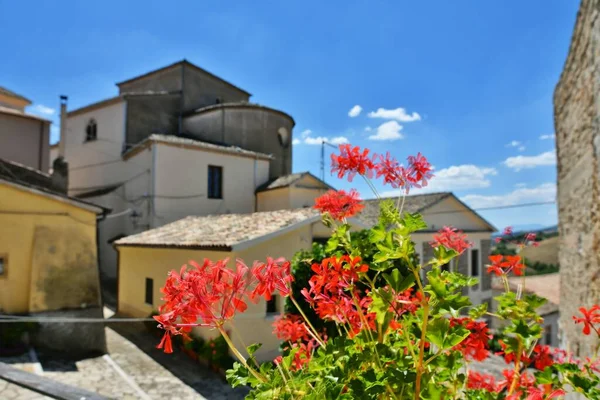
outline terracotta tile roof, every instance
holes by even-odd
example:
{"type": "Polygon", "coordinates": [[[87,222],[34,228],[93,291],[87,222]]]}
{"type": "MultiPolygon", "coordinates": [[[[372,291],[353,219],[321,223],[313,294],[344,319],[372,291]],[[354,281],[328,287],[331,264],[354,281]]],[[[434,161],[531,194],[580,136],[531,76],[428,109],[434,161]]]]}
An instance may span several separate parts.
{"type": "Polygon", "coordinates": [[[139,150],[146,147],[150,143],[155,142],[184,147],[189,147],[210,150],[219,152],[239,155],[267,160],[273,159],[273,156],[268,154],[247,150],[236,146],[216,144],[211,143],[195,139],[180,136],[159,134],[151,134],[151,135],[133,147],[123,154],[124,159],[135,153],[139,150]]]}
{"type": "Polygon", "coordinates": [[[1,86],[0,87],[0,94],[20,99],[28,102],[31,104],[33,102],[27,98],[15,92],[1,86]]]}
{"type": "Polygon", "coordinates": [[[298,224],[318,220],[319,214],[314,210],[307,208],[302,209],[259,212],[248,214],[229,214],[202,216],[190,216],[166,225],[120,239],[114,243],[118,246],[188,248],[227,251],[235,250],[234,246],[270,235],[282,230],[289,229],[298,224]]]}
{"type": "MultiPolygon", "coordinates": [[[[410,213],[421,212],[453,194],[449,192],[438,193],[411,195],[405,197],[403,210],[410,213]]],[[[369,226],[377,225],[380,211],[379,206],[381,200],[377,199],[370,199],[363,202],[365,206],[362,212],[358,216],[359,220],[369,226]]],[[[395,202],[398,201],[398,197],[390,197],[385,199],[390,199],[395,202]]]]}
{"type": "Polygon", "coordinates": [[[313,175],[309,172],[302,172],[300,173],[295,173],[287,175],[282,176],[275,179],[267,182],[261,185],[257,188],[256,192],[266,191],[290,186],[305,176],[310,176],[322,183],[325,188],[333,189],[331,186],[324,182],[320,179],[313,175]]]}

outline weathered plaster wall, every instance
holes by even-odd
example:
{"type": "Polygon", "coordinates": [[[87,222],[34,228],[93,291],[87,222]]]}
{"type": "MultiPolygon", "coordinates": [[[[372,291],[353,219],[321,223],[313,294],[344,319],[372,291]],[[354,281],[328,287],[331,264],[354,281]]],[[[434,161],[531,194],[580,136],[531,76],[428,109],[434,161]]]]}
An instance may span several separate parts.
{"type": "Polygon", "coordinates": [[[177,134],[179,130],[179,115],[181,107],[181,96],[178,94],[169,94],[167,95],[160,95],[128,96],[126,110],[126,137],[127,147],[129,148],[154,133],[167,134],[177,134]]]}
{"type": "Polygon", "coordinates": [[[56,310],[66,308],[79,308],[83,305],[87,306],[100,305],[98,271],[96,261],[96,215],[92,212],[55,200],[4,185],[0,185],[0,209],[6,212],[0,215],[0,252],[6,259],[5,274],[0,277],[0,310],[9,313],[23,313],[34,311],[56,310]]]}
{"type": "Polygon", "coordinates": [[[183,125],[185,132],[201,140],[230,144],[250,150],[273,155],[274,159],[270,163],[270,178],[275,178],[292,173],[292,147],[291,143],[292,131],[294,124],[290,117],[278,112],[261,107],[249,106],[223,105],[184,118],[183,125]],[[282,127],[287,133],[287,143],[282,145],[277,134],[282,127]]]}
{"type": "Polygon", "coordinates": [[[600,112],[600,25],[599,16],[600,0],[583,0],[580,6],[569,52],[563,71],[554,93],[554,107],[558,168],[558,196],[560,242],[559,247],[559,262],[561,266],[561,296],[560,305],[562,342],[569,350],[581,355],[590,355],[593,344],[592,336],[582,336],[580,327],[573,324],[571,316],[577,314],[579,306],[588,306],[600,302],[600,194],[599,187],[600,127],[599,122],[600,112]]]}
{"type": "Polygon", "coordinates": [[[50,122],[35,119],[22,117],[0,113],[0,158],[17,162],[44,172],[48,172],[49,168],[49,132],[50,122]]]}
{"type": "Polygon", "coordinates": [[[185,113],[202,107],[219,103],[238,102],[248,102],[249,96],[245,93],[223,82],[219,79],[190,66],[184,66],[183,84],[184,104],[183,109],[185,113]]]}

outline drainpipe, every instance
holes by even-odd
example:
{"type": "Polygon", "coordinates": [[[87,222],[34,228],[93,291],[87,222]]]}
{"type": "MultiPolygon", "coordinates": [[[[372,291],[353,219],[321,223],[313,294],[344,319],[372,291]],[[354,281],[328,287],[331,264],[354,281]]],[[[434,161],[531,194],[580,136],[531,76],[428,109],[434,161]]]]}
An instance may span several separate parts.
{"type": "Polygon", "coordinates": [[[59,147],[59,151],[58,156],[65,158],[66,134],[66,128],[67,122],[66,124],[67,110],[67,103],[68,97],[65,95],[60,95],[60,130],[59,147]]]}

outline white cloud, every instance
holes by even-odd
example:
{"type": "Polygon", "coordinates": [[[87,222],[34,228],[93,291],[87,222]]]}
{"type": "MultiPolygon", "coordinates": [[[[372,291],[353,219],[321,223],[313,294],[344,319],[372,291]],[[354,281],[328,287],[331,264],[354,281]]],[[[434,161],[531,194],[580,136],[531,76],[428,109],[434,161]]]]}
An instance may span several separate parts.
{"type": "Polygon", "coordinates": [[[347,138],[343,136],[339,136],[331,138],[324,137],[318,136],[320,137],[306,137],[303,142],[304,143],[310,145],[321,145],[323,141],[336,145],[341,144],[349,143],[348,139],[347,138]]]}
{"type": "Polygon", "coordinates": [[[53,108],[45,106],[41,104],[36,104],[38,105],[33,106],[32,111],[38,114],[41,114],[49,116],[54,114],[56,110],[53,108]]]}
{"type": "Polygon", "coordinates": [[[305,138],[311,135],[312,133],[313,132],[309,129],[307,129],[301,132],[301,137],[304,138],[305,138]]]}
{"type": "Polygon", "coordinates": [[[370,126],[366,126],[364,129],[365,132],[369,132],[373,130],[372,129],[370,126]]]}
{"type": "Polygon", "coordinates": [[[380,125],[377,129],[377,133],[374,135],[370,135],[369,139],[373,140],[382,141],[391,141],[401,139],[405,136],[400,132],[404,128],[395,121],[389,121],[380,125]]]}
{"type": "Polygon", "coordinates": [[[517,147],[521,145],[521,142],[514,140],[512,141],[505,146],[507,147],[517,147]]]}
{"type": "Polygon", "coordinates": [[[525,183],[518,183],[514,185],[516,186],[514,187],[519,188],[524,188],[528,185],[525,183]]]}
{"type": "Polygon", "coordinates": [[[421,116],[416,112],[411,113],[413,114],[407,114],[406,109],[402,108],[390,109],[378,108],[377,111],[371,112],[367,115],[371,118],[379,118],[395,120],[402,122],[410,122],[417,121],[421,120],[421,116]]]}
{"type": "Polygon", "coordinates": [[[473,208],[484,208],[500,206],[506,206],[536,202],[556,201],[556,183],[546,183],[532,188],[520,188],[506,194],[500,195],[492,195],[488,196],[472,194],[464,196],[460,199],[473,208]]]}
{"type": "Polygon", "coordinates": [[[301,143],[300,139],[296,139],[298,138],[294,139],[293,138],[292,145],[297,145],[301,143]]]}
{"type": "Polygon", "coordinates": [[[352,107],[348,113],[348,116],[352,118],[359,116],[362,111],[362,107],[359,105],[354,105],[356,106],[352,107]]]}
{"type": "Polygon", "coordinates": [[[555,138],[555,134],[549,134],[545,135],[542,135],[538,138],[541,140],[548,140],[553,139],[555,138]]]}
{"type": "Polygon", "coordinates": [[[517,149],[521,152],[522,152],[527,148],[525,146],[521,146],[517,149]]]}
{"type": "Polygon", "coordinates": [[[503,163],[506,166],[517,171],[524,169],[534,168],[540,166],[551,166],[556,164],[556,155],[555,151],[547,151],[549,152],[542,153],[536,156],[520,156],[522,155],[507,158],[503,163]]]}
{"type": "MultiPolygon", "coordinates": [[[[482,188],[488,188],[491,184],[489,177],[497,175],[497,170],[494,168],[476,166],[476,165],[467,164],[465,165],[452,166],[442,169],[433,171],[434,176],[429,182],[427,186],[423,188],[414,190],[415,193],[450,191],[455,191],[482,188]]],[[[386,197],[399,195],[400,191],[389,191],[381,194],[386,197]]]]}

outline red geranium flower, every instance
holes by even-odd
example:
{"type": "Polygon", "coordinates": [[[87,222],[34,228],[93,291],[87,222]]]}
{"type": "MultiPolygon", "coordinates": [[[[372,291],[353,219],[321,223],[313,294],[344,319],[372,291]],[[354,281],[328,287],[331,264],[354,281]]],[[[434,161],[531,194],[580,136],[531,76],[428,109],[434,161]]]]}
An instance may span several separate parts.
{"type": "Polygon", "coordinates": [[[513,231],[513,228],[509,226],[507,227],[505,227],[502,234],[504,236],[508,236],[512,235],[513,231]]]}
{"type": "Polygon", "coordinates": [[[275,334],[279,339],[292,342],[307,341],[311,339],[311,338],[307,330],[303,319],[301,316],[292,314],[285,314],[285,315],[277,318],[273,324],[275,334]]]}
{"type": "Polygon", "coordinates": [[[501,267],[504,268],[507,274],[513,271],[515,275],[519,276],[523,275],[525,266],[521,262],[521,256],[516,255],[514,256],[508,255],[504,257],[504,262],[502,262],[501,267]]]}
{"type": "Polygon", "coordinates": [[[488,358],[489,352],[489,341],[492,337],[486,322],[478,322],[472,319],[464,317],[466,318],[450,318],[450,326],[462,325],[471,332],[467,338],[453,348],[456,350],[461,351],[467,360],[473,360],[482,361],[488,358]]]}
{"type": "Polygon", "coordinates": [[[600,305],[595,305],[588,309],[581,307],[579,309],[584,318],[573,316],[573,318],[576,324],[584,323],[583,334],[588,336],[593,328],[598,334],[600,337],[600,331],[593,325],[600,324],[600,305]]]}
{"type": "Polygon", "coordinates": [[[491,392],[496,392],[496,385],[495,376],[488,374],[483,374],[469,370],[468,374],[467,383],[467,388],[476,390],[481,389],[491,392]]]}
{"type": "Polygon", "coordinates": [[[417,156],[408,156],[408,164],[409,164],[406,175],[407,180],[415,187],[419,188],[427,186],[427,181],[433,177],[431,164],[428,161],[421,153],[418,153],[417,156]]]}
{"type": "Polygon", "coordinates": [[[394,188],[403,188],[408,192],[410,185],[407,179],[407,175],[408,171],[402,166],[399,164],[395,158],[391,157],[388,151],[385,156],[379,154],[379,162],[375,164],[376,178],[383,176],[384,180],[384,184],[389,184],[394,188]]]}
{"type": "Polygon", "coordinates": [[[434,235],[434,240],[429,244],[433,247],[437,247],[441,245],[445,247],[450,249],[454,249],[458,254],[462,254],[465,250],[473,246],[473,243],[467,240],[467,235],[453,227],[449,227],[445,226],[439,231],[437,235],[434,235]]]}
{"type": "Polygon", "coordinates": [[[331,155],[332,163],[332,173],[337,172],[338,178],[343,178],[347,173],[350,183],[356,174],[372,177],[372,171],[375,165],[369,157],[369,150],[367,149],[362,150],[357,146],[353,147],[349,144],[343,144],[339,146],[340,151],[340,155],[333,154],[331,155]]]}
{"type": "Polygon", "coordinates": [[[353,189],[348,193],[343,190],[336,191],[331,190],[316,199],[314,208],[318,210],[322,213],[328,212],[332,218],[339,221],[354,216],[364,208],[364,204],[362,204],[357,191],[353,189]]]}
{"type": "Polygon", "coordinates": [[[490,273],[494,272],[493,273],[499,276],[503,274],[504,272],[501,266],[503,258],[503,256],[501,255],[493,255],[488,257],[492,264],[488,265],[487,272],[490,273]]]}
{"type": "Polygon", "coordinates": [[[543,371],[546,367],[555,364],[551,352],[551,348],[546,345],[536,345],[533,350],[532,356],[531,357],[531,361],[534,365],[536,369],[543,371]]]}

